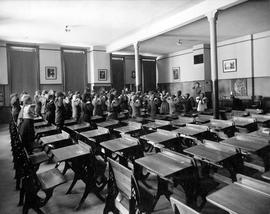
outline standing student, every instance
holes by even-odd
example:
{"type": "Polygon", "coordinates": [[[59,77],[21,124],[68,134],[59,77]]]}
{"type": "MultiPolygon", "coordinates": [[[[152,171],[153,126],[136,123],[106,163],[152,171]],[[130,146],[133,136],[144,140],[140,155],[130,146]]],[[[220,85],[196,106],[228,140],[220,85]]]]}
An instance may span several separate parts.
{"type": "Polygon", "coordinates": [[[51,124],[55,123],[55,110],[54,97],[55,99],[54,93],[50,92],[48,96],[48,99],[46,103],[46,111],[45,115],[46,113],[45,119],[49,122],[47,123],[51,124]]]}
{"type": "Polygon", "coordinates": [[[41,106],[41,114],[44,119],[46,118],[46,107],[48,96],[48,92],[45,90],[43,90],[41,94],[40,100],[41,106]]]}
{"type": "Polygon", "coordinates": [[[35,113],[37,116],[41,116],[41,106],[42,106],[40,98],[41,98],[41,94],[39,90],[38,89],[35,93],[34,97],[35,109],[35,113]]]}
{"type": "Polygon", "coordinates": [[[15,122],[16,124],[18,119],[18,118],[21,108],[18,94],[16,93],[14,93],[10,95],[10,104],[12,109],[11,110],[12,115],[13,119],[15,122]]]}
{"type": "Polygon", "coordinates": [[[31,153],[32,152],[35,135],[34,128],[34,123],[35,109],[35,105],[32,104],[32,100],[30,96],[31,95],[25,95],[22,100],[23,104],[21,111],[21,122],[19,125],[19,131],[22,141],[23,146],[24,146],[29,153],[31,153]]]}
{"type": "Polygon", "coordinates": [[[91,122],[91,118],[93,115],[93,106],[91,101],[91,97],[89,93],[89,96],[83,96],[82,103],[82,120],[86,122],[91,122]]]}
{"type": "Polygon", "coordinates": [[[64,95],[62,92],[57,92],[56,94],[55,103],[54,101],[55,107],[55,124],[58,128],[62,129],[64,124],[65,116],[65,108],[63,103],[64,95]]]}
{"type": "Polygon", "coordinates": [[[198,112],[202,112],[206,110],[207,108],[207,99],[204,94],[205,93],[201,93],[199,97],[196,98],[197,106],[197,110],[198,112]]]}
{"type": "Polygon", "coordinates": [[[75,93],[72,98],[72,117],[77,121],[79,121],[81,114],[81,101],[80,94],[79,92],[75,92],[75,93]]]}

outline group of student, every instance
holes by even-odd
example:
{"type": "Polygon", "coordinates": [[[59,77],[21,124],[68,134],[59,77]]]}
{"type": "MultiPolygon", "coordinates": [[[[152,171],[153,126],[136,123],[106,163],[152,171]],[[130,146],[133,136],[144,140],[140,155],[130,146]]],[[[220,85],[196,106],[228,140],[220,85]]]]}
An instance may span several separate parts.
{"type": "Polygon", "coordinates": [[[141,109],[143,109],[149,113],[152,117],[158,114],[168,114],[187,113],[192,111],[197,108],[197,111],[204,111],[207,107],[207,99],[202,92],[195,99],[187,93],[183,96],[180,90],[176,95],[170,95],[164,89],[161,93],[159,90],[151,91],[147,93],[137,92],[131,92],[125,89],[119,95],[115,89],[108,91],[102,90],[99,92],[86,88],[83,94],[77,91],[73,93],[70,90],[68,93],[42,90],[42,92],[36,91],[33,98],[26,92],[24,92],[19,95],[17,93],[11,94],[10,99],[12,110],[12,114],[13,118],[17,123],[22,139],[26,146],[30,142],[34,142],[34,118],[41,115],[50,124],[54,124],[61,129],[63,126],[66,119],[72,118],[79,122],[91,122],[91,117],[95,115],[104,116],[106,113],[109,118],[117,119],[120,112],[128,112],[133,117],[141,117],[141,109]]]}

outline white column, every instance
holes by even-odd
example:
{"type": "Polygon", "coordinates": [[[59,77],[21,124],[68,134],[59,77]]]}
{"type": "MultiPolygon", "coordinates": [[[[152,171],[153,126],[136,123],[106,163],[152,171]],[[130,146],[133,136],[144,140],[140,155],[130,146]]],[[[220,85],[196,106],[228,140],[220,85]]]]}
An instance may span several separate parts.
{"type": "Polygon", "coordinates": [[[135,73],[136,77],[135,79],[136,91],[140,91],[141,89],[141,64],[139,52],[139,42],[136,42],[132,45],[134,45],[135,63],[135,73]]]}
{"type": "Polygon", "coordinates": [[[213,94],[212,98],[213,108],[214,118],[219,118],[219,104],[218,85],[218,77],[217,58],[217,31],[216,29],[217,13],[219,11],[215,10],[207,14],[208,22],[209,20],[210,30],[210,48],[211,68],[211,76],[213,88],[213,94]]]}

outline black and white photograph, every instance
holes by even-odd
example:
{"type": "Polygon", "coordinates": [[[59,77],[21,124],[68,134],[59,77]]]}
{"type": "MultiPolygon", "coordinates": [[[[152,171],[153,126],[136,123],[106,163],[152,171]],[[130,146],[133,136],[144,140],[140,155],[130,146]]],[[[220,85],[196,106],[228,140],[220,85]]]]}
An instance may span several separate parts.
{"type": "Polygon", "coordinates": [[[270,214],[270,35],[270,0],[0,0],[0,214],[203,214],[270,214]]]}
{"type": "Polygon", "coordinates": [[[45,79],[48,80],[56,80],[57,78],[57,68],[52,66],[46,66],[45,69],[45,79]]]}
{"type": "Polygon", "coordinates": [[[98,80],[102,81],[106,81],[107,79],[107,71],[109,70],[105,69],[98,69],[98,80]]]}

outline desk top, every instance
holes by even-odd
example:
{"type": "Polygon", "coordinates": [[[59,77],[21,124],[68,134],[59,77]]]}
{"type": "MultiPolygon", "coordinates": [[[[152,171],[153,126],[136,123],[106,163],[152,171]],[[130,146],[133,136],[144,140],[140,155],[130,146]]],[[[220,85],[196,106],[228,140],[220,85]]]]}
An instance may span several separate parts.
{"type": "Polygon", "coordinates": [[[270,121],[270,116],[269,115],[255,114],[251,114],[251,117],[255,119],[256,119],[257,122],[262,123],[266,123],[270,121]]]}
{"type": "MultiPolygon", "coordinates": [[[[194,157],[199,157],[200,159],[204,159],[213,163],[218,163],[222,161],[235,155],[236,155],[236,150],[235,152],[231,151],[225,151],[221,149],[219,150],[205,146],[206,145],[198,145],[194,146],[184,150],[184,152],[196,156],[194,157]]],[[[218,142],[216,146],[218,147],[218,142]]]]}
{"type": "Polygon", "coordinates": [[[207,201],[223,209],[228,212],[232,213],[243,214],[269,214],[270,208],[270,196],[251,189],[242,185],[233,183],[207,196],[207,201]]]}
{"type": "Polygon", "coordinates": [[[117,127],[119,128],[114,128],[115,131],[122,133],[127,133],[136,131],[140,131],[141,129],[142,128],[137,126],[131,125],[126,125],[128,126],[117,127]]]}
{"type": "Polygon", "coordinates": [[[90,120],[94,122],[104,119],[104,117],[97,115],[95,115],[91,117],[90,120]]]}
{"type": "Polygon", "coordinates": [[[158,132],[154,132],[146,135],[141,136],[140,138],[145,140],[149,142],[150,143],[156,144],[159,143],[163,143],[173,140],[177,138],[176,134],[172,133],[171,135],[158,132]]]}
{"type": "Polygon", "coordinates": [[[143,125],[144,127],[148,128],[155,129],[167,126],[170,124],[166,124],[167,121],[164,121],[165,123],[153,122],[147,123],[143,125]]]}
{"type": "Polygon", "coordinates": [[[93,138],[104,135],[109,134],[109,130],[105,128],[100,129],[99,127],[98,129],[90,130],[91,131],[82,132],[79,134],[87,138],[93,138]]]}
{"type": "Polygon", "coordinates": [[[235,147],[236,148],[244,150],[244,151],[255,152],[269,145],[270,144],[265,141],[258,140],[251,140],[245,139],[247,140],[237,138],[237,136],[235,137],[229,138],[225,140],[220,142],[220,143],[235,147]]]}
{"type": "Polygon", "coordinates": [[[261,130],[257,130],[259,131],[255,131],[248,133],[247,134],[247,135],[252,136],[264,138],[270,140],[270,134],[262,132],[261,130]]]}
{"type": "Polygon", "coordinates": [[[100,127],[108,128],[112,126],[120,124],[119,123],[119,121],[117,120],[111,119],[109,119],[103,122],[97,123],[97,126],[102,126],[100,127]]]}
{"type": "Polygon", "coordinates": [[[192,166],[192,164],[187,162],[182,161],[178,161],[172,158],[161,152],[156,154],[143,157],[135,160],[136,163],[153,172],[159,176],[164,177],[168,177],[182,170],[192,166]]]}
{"type": "Polygon", "coordinates": [[[263,178],[270,181],[270,171],[268,171],[262,174],[262,178],[263,178]]]}
{"type": "Polygon", "coordinates": [[[239,120],[241,119],[235,119],[233,120],[235,124],[235,126],[244,127],[245,127],[254,123],[254,121],[248,120],[249,119],[250,119],[252,118],[247,118],[247,119],[247,120],[245,120],[246,116],[245,119],[243,116],[243,119],[239,120]]]}
{"type": "Polygon", "coordinates": [[[42,143],[40,144],[44,145],[57,142],[60,141],[66,140],[69,139],[69,135],[65,135],[62,133],[58,134],[56,134],[43,137],[40,138],[40,139],[42,143]]]}
{"type": "Polygon", "coordinates": [[[64,121],[64,125],[73,125],[77,123],[77,121],[75,119],[71,118],[72,119],[68,119],[64,121]]]}
{"type": "Polygon", "coordinates": [[[131,149],[138,146],[139,145],[138,142],[134,141],[124,138],[119,138],[111,140],[102,142],[100,145],[105,148],[111,151],[112,152],[123,151],[129,149],[131,149]]]}
{"type": "Polygon", "coordinates": [[[173,132],[181,134],[179,135],[190,136],[194,136],[200,134],[201,134],[207,131],[207,130],[202,129],[193,127],[186,126],[184,127],[180,127],[177,129],[171,131],[173,132]]]}
{"type": "Polygon", "coordinates": [[[46,121],[42,121],[38,122],[35,122],[34,125],[35,128],[40,127],[49,126],[48,122],[46,121]]]}
{"type": "Polygon", "coordinates": [[[58,162],[63,161],[74,158],[90,154],[90,146],[88,150],[86,147],[85,147],[79,144],[75,144],[75,145],[68,146],[57,149],[51,151],[54,157],[58,162]]]}
{"type": "Polygon", "coordinates": [[[35,117],[34,119],[34,123],[43,121],[43,119],[40,115],[39,117],[35,117]]]}
{"type": "Polygon", "coordinates": [[[203,124],[203,125],[207,126],[211,129],[217,130],[220,131],[224,129],[231,128],[233,127],[233,124],[228,124],[227,122],[223,122],[222,120],[218,121],[211,121],[207,123],[203,124]]]}
{"type": "Polygon", "coordinates": [[[90,124],[88,123],[79,123],[81,124],[77,124],[66,126],[66,127],[71,130],[76,131],[83,129],[90,128],[90,124]]]}
{"type": "Polygon", "coordinates": [[[42,134],[48,132],[55,131],[59,130],[58,129],[56,126],[52,125],[44,127],[43,127],[36,129],[35,130],[35,134],[37,135],[38,134],[42,134]]]}

